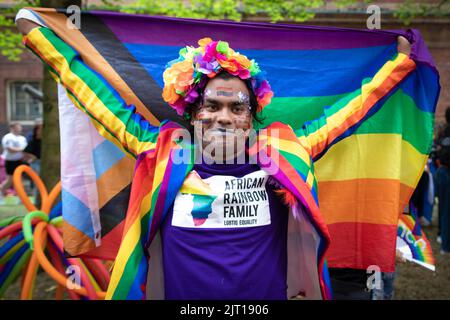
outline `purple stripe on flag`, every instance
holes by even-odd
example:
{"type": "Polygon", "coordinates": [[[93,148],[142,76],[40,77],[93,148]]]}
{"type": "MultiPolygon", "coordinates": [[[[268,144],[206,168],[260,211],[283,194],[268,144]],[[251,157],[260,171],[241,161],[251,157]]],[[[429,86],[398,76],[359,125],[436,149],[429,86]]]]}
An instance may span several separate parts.
{"type": "Polygon", "coordinates": [[[134,44],[152,44],[181,47],[187,45],[195,45],[200,38],[207,37],[228,41],[232,47],[243,49],[267,49],[269,44],[271,50],[300,50],[357,48],[386,45],[395,41],[396,33],[387,31],[376,30],[334,28],[330,27],[302,26],[296,25],[245,22],[213,21],[139,15],[130,15],[130,19],[123,19],[126,14],[111,12],[94,11],[90,13],[95,15],[103,21],[122,42],[134,44]]]}

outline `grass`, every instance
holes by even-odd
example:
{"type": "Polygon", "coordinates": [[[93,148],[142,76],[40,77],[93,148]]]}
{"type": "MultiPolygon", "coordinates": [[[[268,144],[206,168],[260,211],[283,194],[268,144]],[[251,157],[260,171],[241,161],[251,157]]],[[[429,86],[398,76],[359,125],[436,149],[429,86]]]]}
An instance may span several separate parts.
{"type": "Polygon", "coordinates": [[[9,217],[16,216],[24,216],[27,212],[26,208],[21,204],[1,204],[0,207],[0,220],[2,220],[9,217]]]}

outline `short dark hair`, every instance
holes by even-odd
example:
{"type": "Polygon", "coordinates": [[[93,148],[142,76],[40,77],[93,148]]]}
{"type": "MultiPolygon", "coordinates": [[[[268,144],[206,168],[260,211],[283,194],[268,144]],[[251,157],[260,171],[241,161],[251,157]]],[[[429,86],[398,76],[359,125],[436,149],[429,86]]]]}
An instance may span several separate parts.
{"type": "Polygon", "coordinates": [[[194,103],[189,104],[186,108],[186,112],[189,116],[193,117],[198,110],[200,102],[203,97],[204,88],[205,88],[210,80],[215,79],[230,80],[228,79],[238,78],[244,82],[249,92],[249,96],[251,112],[252,118],[256,120],[257,122],[261,124],[263,120],[258,112],[258,105],[257,98],[254,92],[251,81],[250,79],[242,79],[229,73],[225,71],[221,71],[213,78],[208,78],[208,80],[204,86],[201,93],[194,103]]]}

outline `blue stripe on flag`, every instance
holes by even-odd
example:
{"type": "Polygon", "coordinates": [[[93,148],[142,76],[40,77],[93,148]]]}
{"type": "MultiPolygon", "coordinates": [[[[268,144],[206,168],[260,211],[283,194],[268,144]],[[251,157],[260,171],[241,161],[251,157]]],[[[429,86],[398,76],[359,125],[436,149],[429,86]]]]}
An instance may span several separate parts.
{"type": "MultiPolygon", "coordinates": [[[[255,59],[261,68],[265,71],[276,97],[294,97],[321,96],[325,92],[329,95],[341,94],[353,91],[361,86],[361,79],[373,76],[396,52],[396,44],[391,45],[374,47],[348,49],[322,50],[244,50],[234,49],[246,55],[251,59],[255,59]]],[[[163,74],[166,64],[171,60],[178,58],[179,47],[139,44],[125,44],[128,50],[141,64],[159,85],[163,87],[163,74]],[[152,52],[151,56],[147,52],[152,52]]]]}
{"type": "Polygon", "coordinates": [[[95,240],[93,227],[92,225],[91,210],[82,202],[65,189],[62,189],[63,212],[65,212],[64,208],[69,208],[72,213],[76,212],[76,214],[64,214],[64,220],[77,229],[81,231],[92,239],[95,240]]]}
{"type": "Polygon", "coordinates": [[[100,144],[93,150],[94,166],[97,179],[110,168],[125,156],[125,153],[116,146],[111,142],[106,140],[100,144]]]}

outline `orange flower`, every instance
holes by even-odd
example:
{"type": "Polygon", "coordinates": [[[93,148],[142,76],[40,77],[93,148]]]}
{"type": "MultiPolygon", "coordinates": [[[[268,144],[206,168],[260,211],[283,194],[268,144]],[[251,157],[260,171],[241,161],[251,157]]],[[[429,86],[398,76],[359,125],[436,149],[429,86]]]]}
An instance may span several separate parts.
{"type": "Polygon", "coordinates": [[[233,55],[232,58],[233,59],[240,64],[243,68],[248,69],[250,68],[251,64],[250,60],[246,57],[242,55],[238,54],[237,55],[233,55]]]}
{"type": "Polygon", "coordinates": [[[164,100],[165,101],[170,104],[172,104],[176,102],[179,97],[179,96],[175,91],[174,85],[173,84],[169,84],[164,87],[162,96],[164,100]]]}
{"type": "MultiPolygon", "coordinates": [[[[192,62],[186,60],[182,61],[181,61],[174,64],[169,68],[164,71],[163,76],[164,82],[166,85],[169,84],[177,84],[180,74],[186,74],[184,73],[190,74],[191,78],[194,70],[192,66],[192,62]]],[[[183,76],[183,79],[186,79],[186,76],[183,76]]]]}
{"type": "Polygon", "coordinates": [[[186,72],[179,73],[176,80],[175,85],[175,89],[179,91],[187,91],[188,87],[192,84],[194,80],[193,77],[193,70],[191,67],[191,70],[186,72]]]}
{"type": "Polygon", "coordinates": [[[234,61],[226,60],[217,60],[222,67],[223,68],[230,72],[235,72],[239,69],[234,61]]]}

